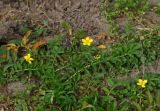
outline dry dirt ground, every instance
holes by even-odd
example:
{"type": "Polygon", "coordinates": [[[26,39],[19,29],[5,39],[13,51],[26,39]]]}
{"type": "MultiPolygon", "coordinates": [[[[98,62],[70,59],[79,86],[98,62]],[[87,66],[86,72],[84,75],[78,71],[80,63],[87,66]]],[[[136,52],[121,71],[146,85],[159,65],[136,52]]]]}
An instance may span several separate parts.
{"type": "Polygon", "coordinates": [[[60,21],[65,20],[69,22],[72,26],[74,30],[76,30],[80,28],[85,30],[87,33],[91,35],[96,34],[101,31],[103,31],[103,28],[101,28],[102,23],[100,17],[100,13],[99,8],[100,0],[31,0],[31,2],[18,2],[18,0],[14,0],[11,2],[5,2],[8,0],[1,0],[0,3],[0,35],[3,35],[7,34],[13,35],[14,31],[10,28],[18,26],[16,24],[20,24],[24,21],[29,21],[33,24],[35,24],[44,20],[48,20],[49,21],[49,25],[53,28],[54,32],[54,33],[61,32],[60,27],[60,21]]]}
{"type": "MultiPolygon", "coordinates": [[[[100,1],[102,0],[0,0],[0,35],[4,35],[8,38],[12,36],[20,36],[17,32],[17,27],[21,24],[26,21],[30,22],[31,25],[38,24],[44,20],[48,20],[49,21],[49,25],[53,30],[52,36],[53,34],[59,33],[63,31],[60,27],[60,21],[65,20],[69,22],[72,26],[74,30],[80,29],[84,29],[87,33],[89,35],[94,35],[99,33],[100,32],[110,32],[110,25],[106,23],[100,15],[101,15],[99,5],[100,7],[100,1]]],[[[157,22],[160,22],[160,17],[157,16],[154,12],[150,11],[145,14],[143,18],[146,19],[144,24],[139,23],[135,23],[138,28],[142,28],[147,26],[155,26],[152,24],[157,24],[157,22]]],[[[123,28],[128,21],[128,17],[121,17],[116,19],[116,22],[123,28]]],[[[158,4],[159,0],[150,0],[150,1],[152,5],[153,6],[158,4]]]]}

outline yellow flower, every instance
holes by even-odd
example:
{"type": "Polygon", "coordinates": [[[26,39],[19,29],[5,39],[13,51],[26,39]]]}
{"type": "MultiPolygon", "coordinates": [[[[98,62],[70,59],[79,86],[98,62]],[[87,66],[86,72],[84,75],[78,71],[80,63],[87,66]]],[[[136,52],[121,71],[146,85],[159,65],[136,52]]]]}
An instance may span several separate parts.
{"type": "Polygon", "coordinates": [[[139,79],[137,83],[137,85],[142,86],[140,87],[145,88],[145,86],[147,82],[147,80],[145,80],[139,79]]]}
{"type": "Polygon", "coordinates": [[[100,55],[98,54],[93,57],[97,60],[100,59],[100,55]]]}
{"type": "Polygon", "coordinates": [[[24,58],[27,62],[31,64],[33,62],[30,62],[34,60],[33,57],[32,59],[30,54],[26,54],[28,55],[24,56],[24,58]]]}
{"type": "Polygon", "coordinates": [[[90,46],[93,41],[93,39],[88,36],[84,39],[82,39],[83,45],[87,45],[90,46]]]}

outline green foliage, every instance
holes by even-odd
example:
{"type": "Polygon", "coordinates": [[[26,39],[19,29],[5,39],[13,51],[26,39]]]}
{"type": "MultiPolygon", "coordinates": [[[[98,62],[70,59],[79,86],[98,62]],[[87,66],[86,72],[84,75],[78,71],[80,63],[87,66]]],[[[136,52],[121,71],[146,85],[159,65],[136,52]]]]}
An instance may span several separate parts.
{"type": "MultiPolygon", "coordinates": [[[[160,78],[158,74],[155,74],[143,72],[134,77],[128,78],[124,80],[119,79],[118,77],[128,77],[128,74],[135,69],[142,69],[141,67],[154,62],[159,56],[160,48],[159,50],[160,43],[160,39],[156,29],[149,31],[140,31],[136,33],[133,23],[129,21],[122,32],[119,31],[119,26],[114,26],[114,22],[111,22],[113,26],[111,33],[115,33],[116,37],[112,39],[117,39],[116,44],[108,44],[107,48],[103,49],[98,48],[96,45],[86,46],[83,45],[82,40],[86,35],[86,31],[80,30],[72,33],[72,26],[67,22],[63,20],[60,24],[62,28],[64,28],[66,32],[54,36],[54,38],[50,39],[36,50],[27,49],[25,53],[30,53],[34,60],[33,60],[32,64],[27,63],[23,56],[18,58],[17,54],[24,51],[13,52],[6,50],[4,45],[0,47],[0,55],[5,53],[7,58],[0,58],[0,84],[5,85],[13,81],[23,81],[26,86],[26,91],[18,93],[15,97],[9,96],[5,100],[5,95],[0,96],[0,100],[4,101],[7,100],[13,101],[8,104],[14,105],[16,111],[27,111],[31,110],[36,111],[129,111],[136,110],[140,111],[145,110],[157,110],[160,106],[159,96],[160,81],[159,83],[160,78]],[[136,85],[138,78],[148,79],[148,83],[144,89],[136,85]],[[97,54],[101,57],[98,59],[94,58],[97,54]],[[140,39],[141,35],[145,38],[140,39]]],[[[143,14],[150,7],[147,0],[140,1],[138,0],[116,0],[111,4],[107,5],[107,0],[104,0],[102,6],[104,15],[110,20],[112,20],[120,15],[125,13],[130,17],[143,14]]],[[[30,26],[29,24],[24,24],[20,32],[24,34],[30,30],[32,30],[29,40],[30,43],[34,43],[39,38],[47,36],[51,30],[47,21],[44,21],[39,25],[30,26]]],[[[13,43],[21,47],[21,40],[13,40],[8,43],[13,43]]],[[[94,42],[96,38],[92,38],[94,42]]]]}
{"type": "Polygon", "coordinates": [[[71,28],[71,25],[66,21],[61,21],[60,23],[61,27],[62,27],[67,30],[71,28]]]}
{"type": "Polygon", "coordinates": [[[108,61],[110,66],[116,68],[119,73],[126,73],[124,72],[119,72],[124,70],[121,69],[125,69],[127,72],[129,71],[134,68],[135,68],[141,64],[140,59],[142,55],[141,49],[141,45],[136,43],[130,42],[127,43],[123,43],[118,45],[118,47],[116,46],[117,47],[113,47],[113,49],[111,53],[109,55],[110,59],[109,57],[109,61],[108,61]],[[127,71],[127,69],[129,70],[127,71]]]}
{"type": "Polygon", "coordinates": [[[48,25],[48,21],[44,20],[42,23],[42,24],[32,26],[31,27],[29,23],[24,23],[21,29],[20,28],[20,33],[24,34],[25,33],[29,31],[30,30],[34,31],[33,32],[33,34],[32,35],[37,38],[43,37],[46,36],[50,31],[51,33],[51,29],[48,25]]]}
{"type": "Polygon", "coordinates": [[[136,14],[140,15],[145,13],[145,11],[147,11],[150,7],[149,1],[147,0],[140,1],[138,0],[116,0],[109,2],[109,0],[102,0],[102,4],[101,7],[102,13],[109,21],[114,19],[115,18],[119,16],[123,16],[124,14],[130,17],[133,17],[133,15],[138,15],[136,14]]]}
{"type": "Polygon", "coordinates": [[[132,102],[132,104],[137,111],[143,111],[141,110],[150,111],[155,111],[159,110],[160,106],[160,101],[159,103],[160,97],[159,93],[160,95],[160,91],[158,90],[154,93],[156,94],[151,94],[151,92],[149,91],[147,91],[144,98],[143,97],[143,101],[142,99],[141,102],[142,103],[132,102]]]}
{"type": "Polygon", "coordinates": [[[157,14],[160,15],[160,4],[158,4],[155,9],[157,14]]]}
{"type": "Polygon", "coordinates": [[[15,110],[18,111],[29,111],[27,107],[27,103],[23,100],[17,100],[17,102],[15,106],[15,110]]]}

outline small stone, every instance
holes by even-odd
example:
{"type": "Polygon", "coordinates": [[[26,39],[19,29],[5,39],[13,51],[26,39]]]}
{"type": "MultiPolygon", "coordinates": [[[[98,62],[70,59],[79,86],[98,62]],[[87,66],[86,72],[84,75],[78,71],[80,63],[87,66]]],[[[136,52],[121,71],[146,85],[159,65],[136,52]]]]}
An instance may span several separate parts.
{"type": "Polygon", "coordinates": [[[5,111],[3,107],[1,109],[0,107],[0,111],[5,111]]]}
{"type": "Polygon", "coordinates": [[[7,89],[8,93],[12,95],[16,95],[17,91],[18,92],[26,91],[24,90],[26,89],[23,83],[19,82],[12,82],[7,85],[7,89]]]}
{"type": "Polygon", "coordinates": [[[144,36],[140,36],[140,40],[143,41],[144,40],[144,36]]]}

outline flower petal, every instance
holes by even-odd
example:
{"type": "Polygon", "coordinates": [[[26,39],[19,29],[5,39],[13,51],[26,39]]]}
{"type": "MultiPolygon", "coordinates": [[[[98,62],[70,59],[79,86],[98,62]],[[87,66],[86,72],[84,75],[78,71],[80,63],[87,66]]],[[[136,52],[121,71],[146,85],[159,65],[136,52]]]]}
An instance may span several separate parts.
{"type": "Polygon", "coordinates": [[[27,56],[24,56],[24,59],[27,59],[27,56]]]}
{"type": "Polygon", "coordinates": [[[87,43],[85,42],[83,42],[83,45],[87,45],[87,43]]]}
{"type": "Polygon", "coordinates": [[[149,81],[146,80],[144,80],[143,83],[145,84],[149,81]]]}
{"type": "Polygon", "coordinates": [[[86,40],[89,41],[90,39],[90,37],[86,37],[86,40]]]}
{"type": "Polygon", "coordinates": [[[90,46],[92,44],[88,42],[87,45],[90,46]]]}
{"type": "Polygon", "coordinates": [[[141,85],[138,81],[137,85],[141,85]]]}
{"type": "Polygon", "coordinates": [[[32,56],[29,54],[27,54],[27,57],[30,58],[32,56]]]}
{"type": "Polygon", "coordinates": [[[35,59],[31,58],[30,57],[30,61],[33,61],[35,59]]]}
{"type": "Polygon", "coordinates": [[[82,42],[85,42],[87,40],[83,39],[82,38],[82,42]]]}
{"type": "Polygon", "coordinates": [[[143,81],[144,80],[140,79],[138,81],[141,85],[143,81]]]}
{"type": "Polygon", "coordinates": [[[142,88],[145,88],[145,85],[141,85],[142,88]]]}

